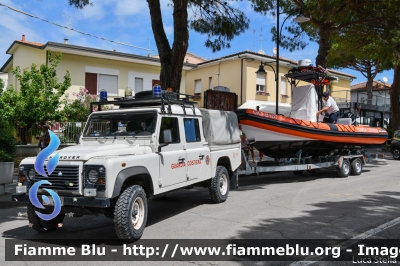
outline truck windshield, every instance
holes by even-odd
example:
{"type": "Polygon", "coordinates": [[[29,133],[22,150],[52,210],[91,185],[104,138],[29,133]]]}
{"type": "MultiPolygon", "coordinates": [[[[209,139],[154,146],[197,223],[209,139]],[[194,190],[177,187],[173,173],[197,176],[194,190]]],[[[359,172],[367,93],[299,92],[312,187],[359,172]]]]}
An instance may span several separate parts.
{"type": "Polygon", "coordinates": [[[102,114],[93,114],[90,119],[83,133],[83,137],[96,137],[119,136],[144,136],[153,134],[155,132],[155,128],[157,117],[157,112],[134,112],[136,113],[102,114]]]}

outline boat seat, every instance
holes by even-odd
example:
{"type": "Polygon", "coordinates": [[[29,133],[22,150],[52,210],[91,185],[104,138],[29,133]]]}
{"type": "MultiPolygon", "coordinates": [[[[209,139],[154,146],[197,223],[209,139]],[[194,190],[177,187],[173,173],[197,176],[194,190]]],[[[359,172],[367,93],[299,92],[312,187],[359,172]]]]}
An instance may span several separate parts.
{"type": "Polygon", "coordinates": [[[352,119],[350,118],[338,118],[336,124],[338,124],[351,125],[352,123],[352,119]]]}

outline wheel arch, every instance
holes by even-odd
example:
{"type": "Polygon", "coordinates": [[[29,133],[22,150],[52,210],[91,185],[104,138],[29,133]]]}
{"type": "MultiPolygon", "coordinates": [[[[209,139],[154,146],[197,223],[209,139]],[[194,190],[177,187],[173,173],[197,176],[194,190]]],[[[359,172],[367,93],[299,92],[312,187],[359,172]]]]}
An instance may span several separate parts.
{"type": "Polygon", "coordinates": [[[134,166],[136,167],[131,167],[121,170],[118,174],[115,181],[113,191],[112,198],[119,196],[127,187],[134,185],[138,185],[142,186],[148,196],[154,193],[154,189],[152,179],[150,174],[146,167],[142,166],[134,166]]]}
{"type": "Polygon", "coordinates": [[[229,176],[232,176],[233,173],[230,159],[228,156],[223,156],[218,159],[217,166],[224,166],[227,170],[229,174],[229,176]]]}

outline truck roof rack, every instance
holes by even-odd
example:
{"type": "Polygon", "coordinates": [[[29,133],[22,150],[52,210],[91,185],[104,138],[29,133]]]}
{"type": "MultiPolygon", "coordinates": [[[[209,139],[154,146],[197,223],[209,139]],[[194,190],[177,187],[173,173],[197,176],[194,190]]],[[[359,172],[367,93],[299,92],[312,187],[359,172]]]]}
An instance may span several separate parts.
{"type": "Polygon", "coordinates": [[[97,106],[97,110],[101,111],[101,107],[105,105],[111,105],[118,106],[122,109],[137,107],[157,106],[161,106],[161,113],[167,113],[172,114],[171,104],[175,104],[181,106],[185,115],[186,115],[186,108],[191,108],[195,115],[195,104],[198,103],[189,100],[190,98],[194,98],[197,96],[191,95],[172,92],[162,91],[161,97],[154,97],[152,91],[142,91],[144,92],[137,93],[134,98],[129,99],[124,97],[119,97],[114,99],[110,101],[106,100],[106,101],[91,102],[90,107],[89,114],[93,112],[93,106],[97,106]],[[182,95],[185,98],[181,98],[182,95]]]}

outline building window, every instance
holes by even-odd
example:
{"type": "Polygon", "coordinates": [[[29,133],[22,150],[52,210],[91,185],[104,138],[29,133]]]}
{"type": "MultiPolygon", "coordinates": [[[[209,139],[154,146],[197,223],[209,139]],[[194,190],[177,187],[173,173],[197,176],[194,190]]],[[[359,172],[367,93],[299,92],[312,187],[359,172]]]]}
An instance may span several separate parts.
{"type": "Polygon", "coordinates": [[[195,80],[195,88],[194,95],[201,95],[201,86],[202,88],[201,80],[195,80]]]}
{"type": "Polygon", "coordinates": [[[108,92],[106,93],[111,96],[117,96],[118,94],[118,76],[116,75],[109,75],[93,73],[85,73],[85,86],[88,91],[89,94],[95,95],[99,94],[99,92],[103,90],[103,89],[108,92]]]}
{"type": "Polygon", "coordinates": [[[287,87],[286,78],[282,77],[281,78],[281,93],[282,97],[288,97],[287,92],[287,87]]]}
{"type": "Polygon", "coordinates": [[[143,91],[143,78],[136,78],[135,76],[135,85],[134,89],[135,93],[142,91],[143,91]]]}
{"type": "Polygon", "coordinates": [[[265,94],[265,74],[257,74],[256,81],[256,94],[263,95],[265,94]]]}

